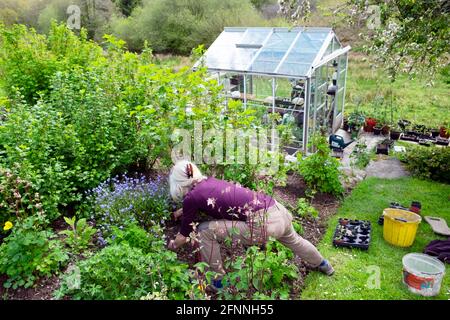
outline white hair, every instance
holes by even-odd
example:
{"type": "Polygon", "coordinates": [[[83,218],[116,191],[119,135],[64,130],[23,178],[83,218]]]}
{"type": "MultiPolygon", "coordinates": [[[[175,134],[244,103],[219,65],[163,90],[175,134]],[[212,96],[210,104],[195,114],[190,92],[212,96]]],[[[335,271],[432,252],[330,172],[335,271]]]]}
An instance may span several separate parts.
{"type": "Polygon", "coordinates": [[[172,198],[176,201],[182,201],[185,196],[192,188],[194,184],[202,180],[206,179],[195,164],[189,161],[185,160],[177,161],[171,170],[169,178],[170,192],[172,198]],[[192,168],[192,175],[190,178],[189,175],[188,168],[191,166],[192,168]]]}

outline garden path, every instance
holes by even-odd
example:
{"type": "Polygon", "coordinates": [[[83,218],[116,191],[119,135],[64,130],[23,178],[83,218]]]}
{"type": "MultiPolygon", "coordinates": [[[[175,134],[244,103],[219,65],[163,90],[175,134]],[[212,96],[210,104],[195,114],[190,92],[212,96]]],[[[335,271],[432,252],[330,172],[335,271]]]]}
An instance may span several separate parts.
{"type": "Polygon", "coordinates": [[[389,157],[389,158],[382,159],[377,161],[371,161],[365,170],[366,172],[366,177],[375,177],[387,179],[394,179],[409,176],[409,172],[405,169],[403,165],[398,159],[389,157]]]}
{"type": "Polygon", "coordinates": [[[371,160],[367,167],[363,171],[352,166],[350,156],[354,149],[358,141],[364,141],[369,150],[374,150],[377,144],[387,138],[384,136],[376,136],[371,133],[361,132],[357,140],[356,140],[344,149],[343,156],[341,160],[341,170],[346,177],[344,180],[344,187],[352,188],[366,177],[374,177],[390,179],[401,178],[399,177],[409,176],[409,174],[402,164],[398,159],[382,155],[378,155],[376,160],[371,160]]]}

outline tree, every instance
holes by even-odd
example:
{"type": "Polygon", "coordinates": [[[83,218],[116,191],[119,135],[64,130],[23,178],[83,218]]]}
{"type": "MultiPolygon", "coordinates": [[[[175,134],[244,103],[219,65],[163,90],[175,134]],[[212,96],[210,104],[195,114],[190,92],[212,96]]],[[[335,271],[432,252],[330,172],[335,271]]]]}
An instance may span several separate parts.
{"type": "MultiPolygon", "coordinates": [[[[393,82],[399,72],[406,72],[412,75],[419,73],[427,73],[431,78],[435,75],[436,71],[449,64],[450,40],[450,2],[445,0],[347,0],[343,4],[331,9],[333,15],[341,15],[346,22],[355,27],[361,27],[361,22],[366,25],[361,29],[361,34],[366,42],[365,49],[377,61],[385,66],[393,82]]],[[[279,0],[280,11],[284,17],[295,24],[302,19],[306,19],[310,13],[311,0],[279,0]]]]}
{"type": "Polygon", "coordinates": [[[142,0],[113,0],[113,1],[116,6],[124,16],[130,16],[133,10],[138,6],[142,4],[142,0]]]}
{"type": "Polygon", "coordinates": [[[384,64],[393,81],[399,72],[406,72],[412,74],[425,72],[432,76],[442,67],[449,64],[450,38],[450,21],[449,17],[450,9],[450,2],[443,0],[428,0],[424,1],[408,0],[372,0],[368,1],[350,0],[347,5],[352,9],[354,18],[368,17],[379,14],[379,25],[375,25],[373,30],[368,29],[364,36],[368,41],[365,49],[380,62],[384,64]]]}

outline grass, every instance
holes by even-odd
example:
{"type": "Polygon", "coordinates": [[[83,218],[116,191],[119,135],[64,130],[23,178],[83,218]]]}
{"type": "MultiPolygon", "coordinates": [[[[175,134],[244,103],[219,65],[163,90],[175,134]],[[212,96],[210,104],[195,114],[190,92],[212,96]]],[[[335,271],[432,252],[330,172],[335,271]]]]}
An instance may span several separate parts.
{"type": "Polygon", "coordinates": [[[429,126],[433,126],[437,128],[442,125],[450,125],[450,95],[448,94],[450,87],[442,75],[437,75],[433,86],[428,86],[426,77],[410,79],[404,74],[399,76],[395,82],[391,82],[382,68],[371,68],[370,63],[366,56],[359,53],[354,52],[350,55],[346,94],[346,113],[353,111],[357,108],[369,115],[373,115],[376,111],[371,103],[377,95],[389,96],[389,90],[392,90],[395,99],[393,103],[394,109],[397,109],[394,115],[394,122],[399,119],[407,119],[413,122],[429,126]],[[360,106],[357,107],[358,101],[361,101],[360,106]]]}
{"type": "Polygon", "coordinates": [[[318,248],[325,257],[334,265],[336,272],[333,277],[326,277],[316,272],[310,273],[305,282],[305,288],[301,295],[301,299],[399,299],[450,299],[450,266],[446,264],[446,272],[439,295],[431,298],[426,298],[409,292],[402,282],[402,257],[406,254],[412,252],[423,252],[424,247],[432,240],[445,238],[434,234],[430,226],[424,221],[420,224],[414,244],[409,248],[401,248],[392,246],[383,240],[383,228],[377,224],[378,218],[391,201],[395,201],[407,206],[414,200],[422,202],[422,214],[442,217],[450,222],[450,185],[410,178],[404,178],[392,180],[369,178],[359,184],[353,191],[349,197],[345,199],[337,214],[328,221],[329,227],[318,248]],[[332,244],[332,236],[339,217],[368,220],[372,222],[372,240],[368,251],[344,248],[335,248],[332,244]],[[367,285],[374,273],[370,266],[378,267],[380,271],[380,289],[369,289],[367,285]]]}

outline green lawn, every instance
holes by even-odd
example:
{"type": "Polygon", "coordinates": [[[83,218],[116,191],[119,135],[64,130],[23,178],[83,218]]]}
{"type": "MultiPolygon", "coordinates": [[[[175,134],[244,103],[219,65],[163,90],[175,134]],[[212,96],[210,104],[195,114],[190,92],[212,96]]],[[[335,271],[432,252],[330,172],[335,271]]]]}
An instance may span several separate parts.
{"type": "Polygon", "coordinates": [[[402,257],[409,252],[422,252],[425,246],[433,239],[446,239],[434,234],[430,226],[424,221],[420,224],[414,244],[409,248],[401,248],[392,246],[383,240],[383,227],[378,225],[377,221],[383,210],[392,200],[407,206],[414,200],[422,202],[422,214],[443,217],[450,223],[450,185],[410,178],[391,180],[368,178],[359,184],[353,191],[349,197],[345,199],[337,214],[328,221],[328,230],[318,247],[322,254],[331,261],[337,271],[333,277],[327,277],[315,272],[309,273],[300,299],[450,299],[450,266],[446,264],[446,272],[439,296],[432,298],[427,298],[410,293],[402,282],[402,257]],[[372,239],[368,252],[355,249],[339,248],[332,246],[332,236],[339,217],[369,220],[372,224],[372,239]],[[380,275],[380,289],[371,289],[367,287],[368,279],[375,272],[367,269],[370,265],[379,267],[380,275]]]}

